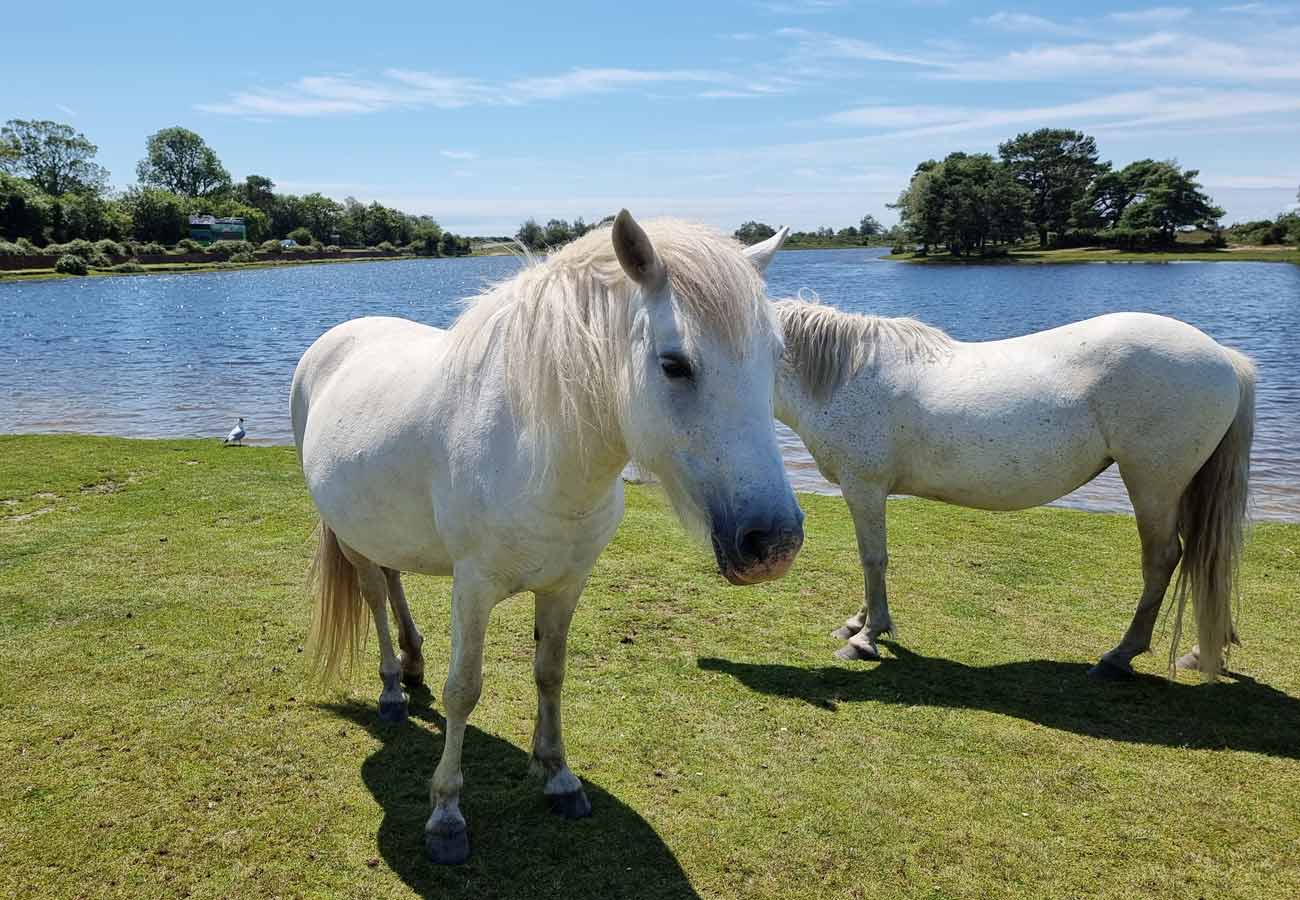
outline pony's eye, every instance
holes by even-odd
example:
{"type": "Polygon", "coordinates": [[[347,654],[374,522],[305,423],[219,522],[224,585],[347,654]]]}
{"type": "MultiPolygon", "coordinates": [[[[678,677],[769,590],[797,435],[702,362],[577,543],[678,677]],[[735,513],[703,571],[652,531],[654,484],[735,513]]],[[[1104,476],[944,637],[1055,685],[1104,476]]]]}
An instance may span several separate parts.
{"type": "Polygon", "coordinates": [[[693,371],[689,362],[686,358],[677,354],[665,354],[660,357],[661,368],[665,376],[672,380],[693,378],[693,371]]]}

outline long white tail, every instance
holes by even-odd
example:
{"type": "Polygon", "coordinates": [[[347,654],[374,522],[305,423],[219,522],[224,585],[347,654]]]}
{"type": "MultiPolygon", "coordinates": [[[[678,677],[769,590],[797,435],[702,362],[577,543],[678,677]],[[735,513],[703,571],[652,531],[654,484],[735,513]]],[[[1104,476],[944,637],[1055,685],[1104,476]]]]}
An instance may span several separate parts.
{"type": "Polygon", "coordinates": [[[1205,680],[1213,683],[1222,669],[1225,649],[1238,638],[1234,624],[1233,604],[1247,511],[1250,453],[1254,433],[1256,376],[1254,364],[1242,354],[1227,349],[1238,377],[1241,396],[1236,416],[1217,447],[1184,492],[1179,505],[1179,528],[1183,543],[1183,555],[1174,593],[1176,608],[1170,657],[1171,674],[1175,662],[1187,597],[1191,594],[1198,630],[1200,669],[1205,680]]]}
{"type": "Polygon", "coordinates": [[[313,600],[313,609],[308,643],[312,672],[326,682],[334,681],[343,670],[353,663],[363,645],[366,632],[365,605],[361,596],[356,571],[344,555],[332,530],[322,521],[317,528],[318,544],[309,572],[309,585],[313,600]]]}

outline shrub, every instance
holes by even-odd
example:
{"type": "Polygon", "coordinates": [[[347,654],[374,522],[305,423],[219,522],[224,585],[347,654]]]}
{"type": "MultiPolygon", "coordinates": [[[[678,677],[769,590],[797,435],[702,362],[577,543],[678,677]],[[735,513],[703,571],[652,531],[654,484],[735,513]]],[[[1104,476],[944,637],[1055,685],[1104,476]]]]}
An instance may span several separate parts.
{"type": "Polygon", "coordinates": [[[107,238],[96,241],[94,245],[96,252],[105,256],[114,256],[119,257],[129,255],[122,244],[107,238]]]}
{"type": "Polygon", "coordinates": [[[301,245],[309,245],[313,239],[312,233],[306,227],[300,227],[294,229],[288,233],[287,238],[296,242],[301,245]]]}
{"type": "Polygon", "coordinates": [[[203,245],[199,242],[191,238],[184,238],[177,242],[176,248],[185,252],[195,252],[203,250],[203,245]]]}
{"type": "Polygon", "coordinates": [[[390,241],[384,241],[376,245],[376,250],[384,252],[395,252],[397,249],[395,245],[390,241]]]}
{"type": "Polygon", "coordinates": [[[254,244],[245,240],[222,240],[209,245],[205,252],[220,254],[228,256],[240,253],[251,253],[256,249],[254,244]]]}
{"type": "Polygon", "coordinates": [[[155,241],[151,241],[141,245],[139,252],[150,254],[162,254],[166,253],[166,247],[160,243],[155,241]]]}
{"type": "Polygon", "coordinates": [[[99,269],[108,269],[113,265],[112,260],[105,254],[96,250],[88,257],[87,262],[91,267],[99,269]]]}
{"type": "Polygon", "coordinates": [[[261,243],[260,248],[262,251],[267,252],[278,253],[282,249],[279,240],[271,239],[261,243]]]}
{"type": "Polygon", "coordinates": [[[231,263],[246,264],[256,262],[257,259],[251,251],[240,251],[231,255],[228,260],[231,263]]]}
{"type": "Polygon", "coordinates": [[[336,255],[341,253],[341,249],[339,245],[331,244],[324,247],[324,251],[329,254],[333,254],[336,255]]]}
{"type": "Polygon", "coordinates": [[[130,260],[113,265],[109,270],[116,273],[142,273],[146,271],[144,267],[136,261],[130,260]]]}
{"type": "Polygon", "coordinates": [[[10,242],[0,239],[0,256],[10,256],[27,255],[23,248],[19,244],[10,242]]]}
{"type": "Polygon", "coordinates": [[[57,260],[54,271],[64,274],[84,276],[88,274],[88,267],[85,259],[80,256],[70,253],[65,253],[57,260]]]}
{"type": "Polygon", "coordinates": [[[41,252],[27,237],[19,237],[15,243],[27,254],[37,254],[41,252]]]}

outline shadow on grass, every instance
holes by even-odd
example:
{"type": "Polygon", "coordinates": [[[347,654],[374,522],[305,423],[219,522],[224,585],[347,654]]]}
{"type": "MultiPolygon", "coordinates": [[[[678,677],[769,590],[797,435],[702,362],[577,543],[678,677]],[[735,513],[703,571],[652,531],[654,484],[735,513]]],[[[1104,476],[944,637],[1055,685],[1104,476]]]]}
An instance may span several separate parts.
{"type": "Polygon", "coordinates": [[[321,704],[324,710],[367,730],[382,746],[362,763],[360,776],[385,813],[377,835],[378,852],[390,869],[419,896],[489,898],[563,896],[570,898],[699,898],[670,850],[644,819],[599,786],[583,779],[594,813],[590,818],[570,823],[547,812],[540,779],[527,773],[527,752],[470,726],[464,744],[465,791],[461,807],[468,823],[471,853],[468,863],[457,867],[438,867],[426,861],[422,831],[430,811],[428,785],[442,749],[443,717],[432,709],[428,689],[411,691],[410,721],[397,727],[379,722],[374,704],[321,704]]]}
{"type": "Polygon", "coordinates": [[[840,703],[867,701],[989,711],[1031,721],[1050,728],[1114,741],[1203,749],[1230,749],[1300,759],[1300,700],[1245,676],[1232,674],[1216,686],[1171,682],[1146,674],[1129,683],[1096,683],[1087,677],[1088,664],[1037,660],[978,667],[940,658],[923,657],[892,642],[882,642],[896,657],[855,669],[838,666],[812,667],[744,663],[705,657],[697,662],[701,669],[725,673],[760,693],[800,699],[833,712],[840,703]]]}

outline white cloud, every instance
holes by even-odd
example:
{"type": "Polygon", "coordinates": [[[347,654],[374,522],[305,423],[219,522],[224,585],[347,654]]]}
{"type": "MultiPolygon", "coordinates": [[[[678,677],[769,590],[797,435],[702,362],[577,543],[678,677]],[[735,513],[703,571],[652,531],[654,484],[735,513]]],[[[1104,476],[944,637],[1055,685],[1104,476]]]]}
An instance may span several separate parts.
{"type": "Polygon", "coordinates": [[[461,151],[444,149],[440,151],[442,156],[450,159],[462,161],[468,161],[477,159],[477,154],[470,151],[461,151]]]}
{"type": "Polygon", "coordinates": [[[1128,24],[1160,24],[1180,21],[1190,16],[1192,9],[1184,7],[1160,6],[1140,10],[1121,12],[1109,14],[1105,18],[1111,21],[1128,24]]]}
{"type": "Polygon", "coordinates": [[[1005,11],[1001,11],[986,17],[973,19],[972,23],[1014,33],[1027,33],[1037,35],[1078,35],[1082,29],[1076,25],[1061,24],[1037,15],[1005,11]]]}
{"type": "Polygon", "coordinates": [[[925,67],[947,67],[947,62],[907,53],[900,53],[860,39],[845,36],[815,32],[798,28],[785,28],[777,31],[777,35],[798,40],[798,51],[805,56],[818,61],[833,59],[894,63],[925,67]]]}
{"type": "Polygon", "coordinates": [[[764,0],[756,4],[758,8],[771,14],[786,15],[799,15],[829,13],[847,6],[847,0],[764,0]]]}
{"type": "Polygon", "coordinates": [[[560,74],[498,82],[393,67],[376,80],[347,75],[308,76],[281,87],[238,91],[224,101],[198,104],[196,108],[204,112],[251,117],[308,117],[371,113],[394,109],[454,109],[479,105],[508,106],[659,85],[712,85],[715,97],[781,93],[797,84],[789,78],[750,81],[730,73],[700,69],[576,68],[560,74]]]}

